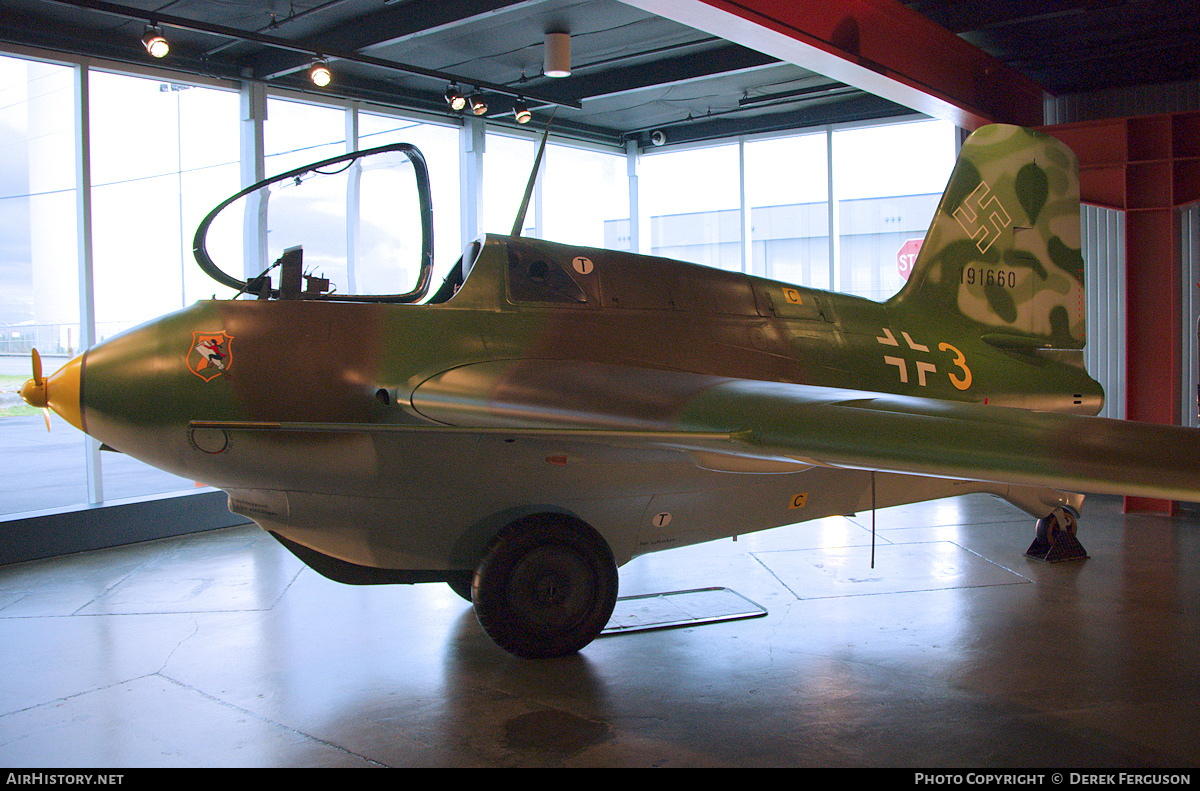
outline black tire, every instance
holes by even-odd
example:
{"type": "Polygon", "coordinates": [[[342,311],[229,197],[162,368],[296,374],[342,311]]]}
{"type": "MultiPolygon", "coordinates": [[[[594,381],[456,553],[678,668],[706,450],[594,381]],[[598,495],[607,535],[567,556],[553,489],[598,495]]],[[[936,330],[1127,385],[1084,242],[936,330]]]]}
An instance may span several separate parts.
{"type": "Polygon", "coordinates": [[[464,572],[460,575],[456,575],[447,580],[446,583],[455,593],[468,602],[472,602],[472,585],[473,575],[469,572],[464,572]]]}
{"type": "Polygon", "coordinates": [[[601,536],[585,524],[558,514],[530,516],[507,527],[490,544],[474,575],[473,600],[476,617],[487,634],[503,649],[524,658],[546,658],[576,653],[600,634],[611,616],[617,596],[618,574],[611,550],[601,536]]]}

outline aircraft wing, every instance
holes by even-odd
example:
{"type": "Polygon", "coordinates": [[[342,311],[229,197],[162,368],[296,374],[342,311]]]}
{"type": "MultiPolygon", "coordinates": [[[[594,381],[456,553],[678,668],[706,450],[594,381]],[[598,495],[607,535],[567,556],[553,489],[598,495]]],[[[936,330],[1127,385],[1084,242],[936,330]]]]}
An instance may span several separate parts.
{"type": "Polygon", "coordinates": [[[1200,467],[1196,456],[1200,431],[1185,428],[849,390],[567,361],[493,361],[459,367],[433,377],[416,388],[412,401],[417,412],[456,430],[549,433],[609,442],[641,442],[695,453],[700,466],[743,472],[781,472],[813,465],[864,469],[1062,489],[1075,492],[1117,494],[1180,500],[1200,500],[1200,467]]]}

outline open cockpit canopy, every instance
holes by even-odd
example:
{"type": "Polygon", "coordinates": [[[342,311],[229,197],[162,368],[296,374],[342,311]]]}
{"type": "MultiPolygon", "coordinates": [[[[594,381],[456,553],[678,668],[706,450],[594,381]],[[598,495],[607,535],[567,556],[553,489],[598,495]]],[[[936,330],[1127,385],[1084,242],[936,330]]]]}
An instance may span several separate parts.
{"type": "Polygon", "coordinates": [[[433,229],[430,183],[425,159],[414,145],[398,143],[337,156],[289,170],[245,188],[219,204],[201,221],[194,238],[193,253],[201,269],[224,287],[266,298],[398,303],[415,303],[428,292],[433,266],[433,229]],[[214,262],[213,257],[244,261],[240,276],[229,273],[214,262]]]}

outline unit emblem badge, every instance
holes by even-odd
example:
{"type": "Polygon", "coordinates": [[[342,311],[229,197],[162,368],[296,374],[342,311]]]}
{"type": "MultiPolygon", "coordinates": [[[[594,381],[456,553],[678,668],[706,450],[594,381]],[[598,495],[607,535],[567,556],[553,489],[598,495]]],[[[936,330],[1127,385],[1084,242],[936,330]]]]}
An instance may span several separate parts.
{"type": "Polygon", "coordinates": [[[232,336],[225,332],[210,332],[194,331],[191,346],[186,358],[187,368],[207,382],[228,372],[232,363],[232,336]]]}

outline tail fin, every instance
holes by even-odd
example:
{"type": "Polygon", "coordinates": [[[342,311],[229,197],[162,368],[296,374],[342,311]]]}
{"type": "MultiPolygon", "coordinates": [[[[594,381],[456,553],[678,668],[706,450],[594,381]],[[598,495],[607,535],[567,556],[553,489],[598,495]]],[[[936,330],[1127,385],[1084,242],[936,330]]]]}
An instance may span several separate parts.
{"type": "Polygon", "coordinates": [[[963,145],[951,177],[907,283],[887,304],[959,317],[978,326],[980,334],[1003,346],[1080,349],[1086,341],[1084,263],[1080,253],[1079,189],[1077,157],[1066,145],[1044,134],[1015,126],[995,125],[976,130],[963,145]]]}

